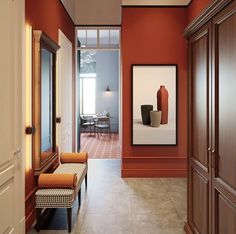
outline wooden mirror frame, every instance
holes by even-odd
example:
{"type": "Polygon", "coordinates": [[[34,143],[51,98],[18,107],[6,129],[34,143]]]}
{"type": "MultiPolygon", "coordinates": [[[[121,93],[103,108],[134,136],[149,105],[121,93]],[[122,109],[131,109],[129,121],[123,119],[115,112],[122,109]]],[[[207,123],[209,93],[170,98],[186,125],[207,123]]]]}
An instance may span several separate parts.
{"type": "Polygon", "coordinates": [[[58,162],[58,150],[56,144],[56,52],[60,47],[44,33],[39,30],[33,30],[33,70],[32,92],[33,101],[32,99],[33,106],[32,104],[33,116],[32,121],[35,128],[35,132],[32,139],[33,143],[32,153],[34,169],[34,174],[37,176],[42,173],[46,172],[51,166],[58,162]],[[52,151],[44,160],[42,159],[41,144],[41,83],[41,71],[42,63],[41,65],[42,55],[42,48],[46,49],[52,53],[53,57],[52,80],[52,93],[53,91],[52,98],[53,105],[52,114],[52,124],[53,122],[52,131],[52,136],[53,140],[52,151]]]}

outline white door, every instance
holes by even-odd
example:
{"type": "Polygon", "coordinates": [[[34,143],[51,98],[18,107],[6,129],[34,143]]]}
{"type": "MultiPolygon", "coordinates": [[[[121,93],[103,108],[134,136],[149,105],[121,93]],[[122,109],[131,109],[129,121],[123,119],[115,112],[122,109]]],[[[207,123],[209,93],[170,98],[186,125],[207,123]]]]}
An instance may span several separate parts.
{"type": "Polygon", "coordinates": [[[59,44],[60,48],[58,54],[58,72],[59,70],[58,79],[59,88],[58,109],[58,114],[61,118],[61,123],[59,126],[59,140],[60,152],[72,152],[72,110],[73,112],[72,105],[72,97],[73,93],[72,82],[72,44],[68,38],[59,30],[59,44]]]}
{"type": "Polygon", "coordinates": [[[24,228],[24,188],[24,163],[22,151],[23,128],[22,119],[22,91],[23,63],[24,59],[23,54],[24,13],[24,0],[0,0],[0,28],[1,32],[0,41],[0,112],[0,233],[10,233],[21,234],[25,233],[24,228]]]}

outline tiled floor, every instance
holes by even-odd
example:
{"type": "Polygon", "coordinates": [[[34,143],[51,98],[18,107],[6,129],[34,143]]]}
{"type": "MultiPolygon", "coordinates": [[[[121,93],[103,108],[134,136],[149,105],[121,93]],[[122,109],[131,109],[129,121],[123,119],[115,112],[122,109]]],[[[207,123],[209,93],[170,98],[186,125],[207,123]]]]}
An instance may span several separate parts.
{"type": "Polygon", "coordinates": [[[89,153],[89,158],[93,158],[96,159],[100,158],[105,159],[116,159],[121,157],[120,150],[119,141],[119,137],[117,133],[111,133],[111,137],[106,133],[102,133],[98,139],[97,135],[86,133],[82,133],[81,136],[81,151],[85,151],[89,153]]]}
{"type": "MultiPolygon", "coordinates": [[[[180,178],[168,178],[146,179],[137,178],[123,179],[120,176],[120,160],[89,160],[88,189],[86,193],[83,185],[82,195],[82,204],[78,216],[76,216],[77,210],[77,204],[74,204],[73,211],[74,224],[72,233],[77,234],[183,234],[184,221],[186,220],[186,179],[180,178]]],[[[62,234],[67,233],[67,230],[57,230],[60,229],[66,229],[66,212],[59,208],[52,217],[52,222],[46,222],[46,225],[52,230],[43,230],[39,233],[46,234],[62,234]]],[[[30,233],[35,233],[33,228],[30,233]]]]}

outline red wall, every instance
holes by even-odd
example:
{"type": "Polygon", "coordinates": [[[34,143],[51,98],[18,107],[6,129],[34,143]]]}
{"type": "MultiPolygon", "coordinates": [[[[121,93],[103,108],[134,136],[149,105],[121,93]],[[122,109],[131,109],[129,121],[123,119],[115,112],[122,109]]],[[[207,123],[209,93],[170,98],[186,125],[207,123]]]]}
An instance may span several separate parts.
{"type": "Polygon", "coordinates": [[[186,176],[187,141],[187,42],[183,36],[184,29],[187,24],[187,8],[170,8],[157,7],[151,8],[140,8],[136,7],[128,8],[122,7],[122,73],[123,103],[122,151],[122,176],[126,177],[131,176],[149,177],[160,176],[186,176]],[[178,146],[131,146],[131,64],[159,64],[178,64],[178,68],[179,72],[178,77],[178,146]]]}
{"type": "Polygon", "coordinates": [[[192,0],[192,1],[188,8],[188,21],[189,23],[197,17],[210,3],[214,2],[214,0],[192,0]]]}
{"type": "MultiPolygon", "coordinates": [[[[57,43],[58,43],[58,29],[61,29],[63,32],[73,44],[73,62],[74,60],[75,54],[74,50],[75,46],[75,32],[74,25],[70,18],[66,12],[62,4],[59,0],[25,0],[26,8],[26,22],[32,26],[34,30],[35,29],[43,30],[47,35],[57,43]]],[[[26,210],[26,231],[30,228],[35,219],[35,209],[34,194],[36,187],[35,179],[33,175],[33,170],[26,172],[26,186],[25,190],[26,196],[26,200],[25,204],[26,210]]],[[[73,64],[73,76],[75,76],[75,70],[73,64]]]]}

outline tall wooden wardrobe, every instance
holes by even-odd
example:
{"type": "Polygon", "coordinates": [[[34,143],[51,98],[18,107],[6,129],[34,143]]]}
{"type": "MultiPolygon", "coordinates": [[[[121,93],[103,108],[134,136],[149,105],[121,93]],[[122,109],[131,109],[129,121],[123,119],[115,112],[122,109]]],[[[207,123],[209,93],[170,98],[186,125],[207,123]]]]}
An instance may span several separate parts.
{"type": "Polygon", "coordinates": [[[189,140],[188,179],[188,219],[185,229],[187,233],[214,234],[236,234],[236,0],[218,0],[213,3],[201,16],[186,29],[186,35],[189,41],[189,140]]]}

